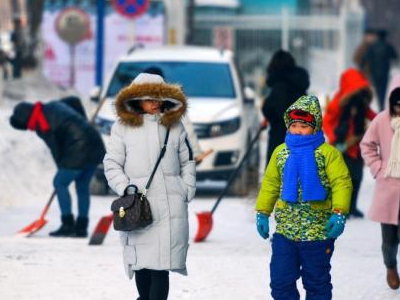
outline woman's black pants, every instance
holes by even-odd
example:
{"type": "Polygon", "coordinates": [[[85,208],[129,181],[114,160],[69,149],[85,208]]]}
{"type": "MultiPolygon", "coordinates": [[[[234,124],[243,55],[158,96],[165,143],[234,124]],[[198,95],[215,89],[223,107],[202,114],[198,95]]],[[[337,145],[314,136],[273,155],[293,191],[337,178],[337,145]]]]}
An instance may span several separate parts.
{"type": "Polygon", "coordinates": [[[381,223],[382,235],[382,250],[384,261],[385,266],[392,269],[397,267],[397,259],[398,248],[400,233],[400,227],[395,225],[389,224],[385,224],[381,223]]]}
{"type": "Polygon", "coordinates": [[[169,288],[169,272],[164,270],[157,270],[143,269],[141,270],[135,271],[135,279],[138,292],[141,300],[165,300],[168,298],[169,288]]]}

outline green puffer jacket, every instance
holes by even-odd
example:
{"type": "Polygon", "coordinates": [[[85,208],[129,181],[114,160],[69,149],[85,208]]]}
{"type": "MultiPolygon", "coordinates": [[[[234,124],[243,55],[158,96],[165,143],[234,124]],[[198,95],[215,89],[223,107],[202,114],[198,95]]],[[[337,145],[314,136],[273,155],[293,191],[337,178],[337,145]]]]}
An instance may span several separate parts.
{"type": "MultiPolygon", "coordinates": [[[[279,233],[292,240],[301,241],[307,241],[322,240],[326,239],[325,226],[333,211],[339,210],[346,215],[349,211],[352,189],[351,179],[346,165],[340,152],[334,147],[326,143],[322,143],[314,152],[320,179],[326,191],[327,196],[325,201],[315,201],[303,202],[301,188],[299,184],[299,194],[298,201],[294,204],[289,204],[285,201],[281,199],[283,176],[283,171],[285,164],[290,152],[286,144],[282,144],[275,149],[265,172],[261,188],[257,199],[256,210],[270,215],[275,210],[275,217],[277,225],[276,232],[279,233]]],[[[320,110],[304,106],[304,101],[297,101],[287,110],[289,111],[295,108],[300,108],[304,110],[311,111],[316,118],[317,122],[316,130],[320,130],[321,119],[319,114],[320,110]]]]}

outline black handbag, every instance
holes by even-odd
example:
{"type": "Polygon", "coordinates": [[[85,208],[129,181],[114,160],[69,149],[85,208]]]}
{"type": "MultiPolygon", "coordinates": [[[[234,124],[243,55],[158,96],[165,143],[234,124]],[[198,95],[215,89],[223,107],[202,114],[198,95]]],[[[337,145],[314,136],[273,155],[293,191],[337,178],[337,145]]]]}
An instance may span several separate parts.
{"type": "Polygon", "coordinates": [[[159,164],[165,153],[169,135],[169,130],[168,128],[164,143],[157,161],[143,192],[139,194],[137,186],[131,185],[136,189],[134,194],[126,194],[126,190],[123,196],[113,201],[111,205],[111,210],[113,214],[113,224],[115,230],[120,231],[129,231],[145,227],[151,224],[153,220],[149,201],[146,196],[146,194],[149,188],[159,164]]]}

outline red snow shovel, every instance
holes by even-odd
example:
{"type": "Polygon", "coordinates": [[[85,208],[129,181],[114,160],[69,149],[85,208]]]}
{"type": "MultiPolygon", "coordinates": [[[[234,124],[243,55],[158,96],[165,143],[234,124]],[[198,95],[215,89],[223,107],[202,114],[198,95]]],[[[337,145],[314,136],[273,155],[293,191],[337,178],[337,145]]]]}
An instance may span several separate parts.
{"type": "Polygon", "coordinates": [[[100,219],[91,237],[90,236],[89,245],[101,245],[103,242],[106,236],[110,226],[113,220],[113,214],[109,214],[111,215],[104,216],[100,219]]]}
{"type": "Polygon", "coordinates": [[[18,232],[19,235],[27,236],[28,237],[32,235],[41,229],[47,222],[48,221],[44,218],[47,213],[54,198],[56,194],[54,190],[50,197],[39,218],[35,221],[18,232]]]}
{"type": "Polygon", "coordinates": [[[232,174],[231,174],[225,187],[220,194],[217,200],[214,205],[210,211],[201,212],[196,214],[198,221],[198,230],[196,235],[194,239],[195,242],[201,242],[207,238],[212,229],[213,222],[212,215],[215,211],[223,198],[226,194],[229,189],[231,184],[239,173],[245,161],[246,161],[250,154],[254,144],[258,140],[261,133],[266,127],[266,123],[265,122],[261,124],[256,135],[252,140],[249,145],[242,159],[237,167],[232,174]]]}

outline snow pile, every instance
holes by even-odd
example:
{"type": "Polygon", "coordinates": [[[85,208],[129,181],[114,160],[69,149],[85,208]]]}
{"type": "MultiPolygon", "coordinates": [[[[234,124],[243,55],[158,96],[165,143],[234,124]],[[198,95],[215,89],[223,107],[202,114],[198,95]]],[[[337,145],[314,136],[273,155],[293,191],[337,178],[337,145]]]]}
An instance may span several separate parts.
{"type": "Polygon", "coordinates": [[[43,142],[32,132],[22,131],[18,131],[12,128],[9,124],[9,118],[12,109],[8,107],[0,110],[0,166],[2,171],[0,173],[0,210],[6,207],[18,205],[23,205],[31,203],[37,199],[42,199],[51,193],[52,185],[52,176],[55,171],[55,167],[50,152],[43,142]]]}
{"type": "Polygon", "coordinates": [[[47,101],[52,99],[56,99],[69,94],[77,94],[77,92],[73,90],[60,87],[55,85],[49,81],[38,71],[24,71],[22,79],[15,79],[4,81],[5,86],[4,89],[4,98],[17,101],[47,101]]]}

